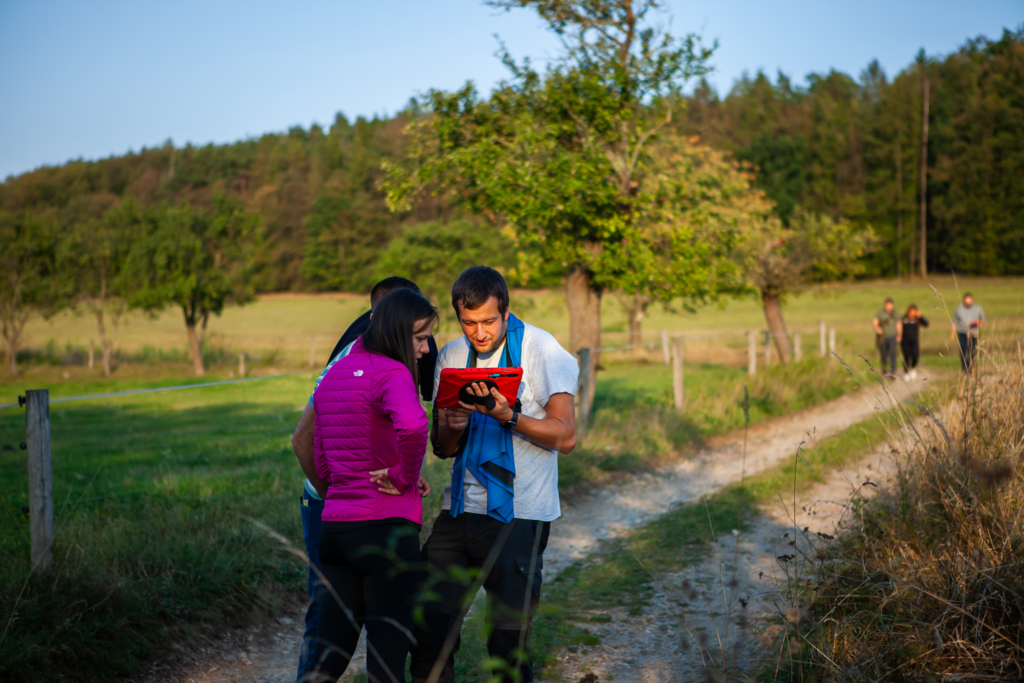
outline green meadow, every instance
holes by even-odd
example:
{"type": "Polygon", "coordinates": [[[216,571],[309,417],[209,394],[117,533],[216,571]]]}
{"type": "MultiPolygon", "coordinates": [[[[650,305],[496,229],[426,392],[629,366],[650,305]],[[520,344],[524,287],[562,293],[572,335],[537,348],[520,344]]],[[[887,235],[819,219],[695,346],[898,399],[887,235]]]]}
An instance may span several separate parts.
{"type": "MultiPolygon", "coordinates": [[[[0,383],[0,403],[12,402],[27,389],[49,388],[52,399],[224,379],[234,370],[238,351],[248,354],[249,375],[289,374],[247,383],[51,404],[54,493],[56,522],[55,571],[40,577],[29,572],[26,463],[19,445],[25,438],[22,408],[0,408],[0,651],[0,680],[56,678],[70,669],[96,681],[127,675],[165,643],[257,620],[304,598],[305,566],[265,529],[279,532],[293,548],[302,548],[299,506],[302,476],[290,448],[290,435],[312,387],[314,372],[308,368],[309,336],[322,335],[317,364],[322,364],[339,331],[364,308],[363,297],[267,297],[252,306],[230,310],[211,324],[211,345],[227,349],[202,381],[189,377],[185,359],[136,358],[146,347],[170,353],[184,345],[177,315],[131,319],[120,344],[125,356],[111,377],[38,351],[18,378],[0,383]],[[290,352],[281,341],[289,335],[307,338],[290,352]]],[[[600,486],[624,472],[642,470],[689,454],[705,438],[743,426],[743,387],[749,390],[751,420],[756,422],[829,400],[858,387],[838,362],[817,358],[816,343],[806,342],[803,362],[769,366],[750,379],[743,359],[701,360],[697,341],[685,367],[687,405],[682,415],[673,410],[671,376],[656,350],[637,360],[618,352],[605,353],[587,444],[560,460],[560,485],[568,496],[600,486]]],[[[936,296],[910,284],[864,283],[832,299],[807,295],[792,300],[786,310],[791,327],[812,331],[820,318],[845,330],[847,355],[872,351],[868,321],[884,295],[891,292],[900,308],[912,298],[926,311],[936,296]]],[[[748,300],[686,314],[651,305],[644,326],[654,341],[662,328],[695,336],[702,332],[737,333],[763,326],[758,307],[748,300]]],[[[992,331],[1019,329],[1021,281],[971,280],[968,284],[993,321],[992,331]]],[[[91,319],[68,316],[32,325],[29,338],[34,349],[80,347],[91,332],[91,319]]],[[[517,293],[516,303],[526,319],[563,335],[568,323],[557,292],[517,293]]],[[[925,335],[926,365],[949,367],[956,361],[944,351],[949,328],[937,323],[925,335]]],[[[448,465],[430,456],[425,471],[435,490],[427,502],[425,535],[439,506],[448,465]]],[[[625,321],[617,301],[606,298],[604,324],[609,345],[623,342],[625,321]]],[[[947,301],[958,298],[950,280],[943,294],[947,301]]],[[[573,636],[553,630],[551,643],[573,636]]]]}

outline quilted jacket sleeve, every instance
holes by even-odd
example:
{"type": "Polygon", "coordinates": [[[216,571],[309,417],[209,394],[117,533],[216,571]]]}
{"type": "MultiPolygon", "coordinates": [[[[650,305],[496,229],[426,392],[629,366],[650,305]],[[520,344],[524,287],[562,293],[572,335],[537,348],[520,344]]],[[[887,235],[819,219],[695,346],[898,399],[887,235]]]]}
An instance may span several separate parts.
{"type": "Polygon", "coordinates": [[[314,402],[314,463],[317,476],[322,480],[330,484],[331,480],[331,474],[324,449],[320,422],[316,418],[316,406],[314,402]]]}
{"type": "Polygon", "coordinates": [[[399,448],[399,463],[388,468],[388,478],[402,494],[416,484],[420,473],[425,452],[428,435],[428,420],[425,412],[420,404],[417,389],[410,373],[405,367],[396,364],[379,372],[375,395],[376,402],[380,408],[393,422],[399,448]]]}

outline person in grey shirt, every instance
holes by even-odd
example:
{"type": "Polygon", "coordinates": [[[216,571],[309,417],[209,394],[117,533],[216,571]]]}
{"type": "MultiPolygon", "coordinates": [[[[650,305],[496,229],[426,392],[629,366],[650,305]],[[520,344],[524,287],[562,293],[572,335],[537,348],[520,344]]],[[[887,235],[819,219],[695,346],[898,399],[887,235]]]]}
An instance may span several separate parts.
{"type": "Polygon", "coordinates": [[[977,354],[978,335],[980,327],[985,324],[986,318],[981,305],[976,304],[971,293],[965,293],[962,304],[957,307],[953,315],[951,335],[950,340],[958,340],[960,352],[962,369],[966,374],[970,373],[977,354]]]}
{"type": "Polygon", "coordinates": [[[872,326],[878,336],[878,347],[881,355],[882,371],[888,379],[896,379],[896,365],[897,349],[902,339],[902,321],[895,311],[894,300],[888,297],[884,300],[883,308],[877,312],[872,320],[872,326]]]}

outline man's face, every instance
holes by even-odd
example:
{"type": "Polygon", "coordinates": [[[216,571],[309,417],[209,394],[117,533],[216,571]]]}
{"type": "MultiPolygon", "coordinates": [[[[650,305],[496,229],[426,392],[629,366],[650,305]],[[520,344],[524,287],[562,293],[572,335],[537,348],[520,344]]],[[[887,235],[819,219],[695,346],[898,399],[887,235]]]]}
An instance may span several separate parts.
{"type": "Polygon", "coordinates": [[[478,354],[490,352],[497,348],[504,340],[507,329],[508,310],[504,314],[500,313],[497,298],[492,296],[483,305],[476,309],[467,309],[460,305],[457,310],[460,324],[464,334],[478,354]]]}
{"type": "Polygon", "coordinates": [[[889,313],[891,313],[894,309],[894,303],[890,301],[884,303],[884,310],[889,313]]]}
{"type": "Polygon", "coordinates": [[[973,297],[969,296],[966,296],[963,301],[964,301],[964,305],[967,307],[971,307],[973,305],[974,301],[973,297]]]}

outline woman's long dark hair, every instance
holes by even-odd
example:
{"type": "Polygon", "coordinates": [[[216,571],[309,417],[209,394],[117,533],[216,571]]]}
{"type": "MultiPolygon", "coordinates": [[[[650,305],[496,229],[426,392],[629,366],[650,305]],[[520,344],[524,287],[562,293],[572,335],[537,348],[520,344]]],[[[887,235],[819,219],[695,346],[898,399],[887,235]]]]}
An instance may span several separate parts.
{"type": "Polygon", "coordinates": [[[374,306],[369,327],[362,337],[364,346],[370,351],[400,362],[408,368],[414,380],[418,383],[418,369],[413,342],[413,335],[415,324],[426,319],[435,320],[439,317],[438,309],[422,295],[412,290],[403,288],[392,291],[386,295],[374,306]]]}

